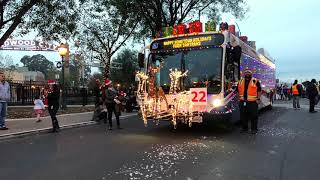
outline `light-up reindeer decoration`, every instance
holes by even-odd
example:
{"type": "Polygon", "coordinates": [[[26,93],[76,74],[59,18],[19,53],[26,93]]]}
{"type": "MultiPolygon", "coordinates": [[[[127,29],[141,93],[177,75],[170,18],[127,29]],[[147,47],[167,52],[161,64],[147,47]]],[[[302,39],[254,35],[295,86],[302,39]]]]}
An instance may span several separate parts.
{"type": "Polygon", "coordinates": [[[169,93],[172,94],[176,94],[177,92],[180,88],[178,85],[180,84],[180,78],[186,76],[187,76],[188,71],[186,71],[183,73],[175,68],[174,70],[170,69],[170,73],[169,76],[171,80],[170,86],[170,90],[169,93]]]}
{"type": "Polygon", "coordinates": [[[138,80],[139,83],[138,84],[137,94],[138,100],[141,110],[143,120],[145,125],[147,125],[147,114],[146,110],[148,108],[144,106],[146,106],[147,99],[146,94],[146,82],[149,77],[148,75],[147,75],[143,72],[137,72],[136,76],[138,80]]]}
{"type": "Polygon", "coordinates": [[[183,72],[176,69],[172,70],[171,68],[169,76],[171,81],[170,84],[170,89],[169,93],[172,94],[173,94],[173,105],[170,109],[172,117],[172,122],[175,129],[177,124],[176,122],[178,111],[178,106],[179,102],[177,99],[177,91],[181,88],[178,86],[180,83],[180,78],[186,76],[188,72],[188,71],[183,72]]]}

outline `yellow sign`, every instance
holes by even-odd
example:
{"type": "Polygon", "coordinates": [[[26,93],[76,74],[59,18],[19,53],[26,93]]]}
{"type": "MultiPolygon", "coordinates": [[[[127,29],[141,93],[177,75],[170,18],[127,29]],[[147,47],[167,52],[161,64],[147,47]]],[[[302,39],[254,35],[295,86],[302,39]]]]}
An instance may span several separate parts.
{"type": "Polygon", "coordinates": [[[169,46],[171,46],[173,48],[185,48],[192,47],[201,46],[203,42],[208,42],[212,41],[212,36],[205,36],[203,37],[198,37],[182,39],[172,40],[166,41],[163,43],[164,47],[169,46]]]}

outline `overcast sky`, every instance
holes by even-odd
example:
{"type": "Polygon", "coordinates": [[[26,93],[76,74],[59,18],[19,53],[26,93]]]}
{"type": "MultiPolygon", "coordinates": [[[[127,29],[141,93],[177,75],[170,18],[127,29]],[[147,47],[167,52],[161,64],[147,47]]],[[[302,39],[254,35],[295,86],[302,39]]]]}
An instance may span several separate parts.
{"type": "Polygon", "coordinates": [[[253,40],[257,41],[257,47],[263,47],[276,59],[277,73],[281,78],[300,78],[298,79],[310,78],[310,76],[316,76],[320,81],[320,46],[316,43],[320,42],[320,0],[248,0],[250,10],[247,15],[247,18],[241,21],[237,21],[242,33],[248,36],[249,40],[253,40]],[[298,73],[295,77],[294,73],[298,73]]]}
{"type": "MultiPolygon", "coordinates": [[[[258,48],[262,47],[266,49],[273,58],[276,59],[277,70],[277,74],[280,78],[285,79],[299,77],[299,79],[303,79],[314,77],[320,79],[320,46],[316,43],[320,42],[320,25],[319,21],[320,17],[320,0],[248,0],[250,10],[247,14],[245,19],[236,21],[240,27],[242,35],[247,35],[249,39],[255,41],[258,48]]],[[[8,51],[1,54],[10,54],[17,62],[24,55],[28,55],[37,54],[37,52],[19,52],[8,51]]],[[[49,60],[58,61],[60,56],[52,51],[44,54],[49,60]]],[[[225,20],[231,22],[233,17],[225,16],[225,20]]]]}

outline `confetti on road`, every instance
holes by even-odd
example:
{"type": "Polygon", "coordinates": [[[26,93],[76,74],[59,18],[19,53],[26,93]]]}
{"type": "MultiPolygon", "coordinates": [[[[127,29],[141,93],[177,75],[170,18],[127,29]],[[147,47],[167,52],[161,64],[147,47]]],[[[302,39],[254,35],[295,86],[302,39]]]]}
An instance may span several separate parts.
{"type": "MultiPolygon", "coordinates": [[[[193,166],[200,162],[200,158],[194,154],[204,154],[206,151],[210,151],[211,146],[201,141],[208,138],[201,138],[188,142],[184,142],[180,144],[173,144],[161,145],[157,144],[152,146],[151,150],[143,153],[143,158],[139,160],[124,165],[118,170],[112,173],[114,175],[122,176],[126,177],[131,180],[138,179],[164,179],[173,178],[180,173],[179,165],[183,163],[188,163],[187,160],[191,161],[193,166]]],[[[111,173],[107,174],[111,177],[111,173]]]]}

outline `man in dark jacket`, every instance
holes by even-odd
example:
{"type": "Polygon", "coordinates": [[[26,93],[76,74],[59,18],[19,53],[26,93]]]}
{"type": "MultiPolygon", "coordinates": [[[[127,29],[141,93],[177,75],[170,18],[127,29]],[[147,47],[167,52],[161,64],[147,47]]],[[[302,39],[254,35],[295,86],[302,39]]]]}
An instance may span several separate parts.
{"type": "Polygon", "coordinates": [[[100,109],[100,99],[102,95],[101,88],[101,84],[99,79],[96,79],[96,83],[93,90],[93,93],[95,97],[95,112],[94,110],[92,121],[98,121],[99,123],[100,119],[99,116],[101,112],[100,109]]]}
{"type": "Polygon", "coordinates": [[[312,79],[310,84],[307,88],[306,90],[307,92],[310,103],[310,105],[309,112],[311,113],[315,113],[318,112],[314,110],[314,106],[316,105],[316,99],[318,95],[318,92],[316,84],[316,80],[314,79],[312,79]]]}
{"type": "Polygon", "coordinates": [[[50,91],[49,91],[47,96],[48,100],[48,110],[51,117],[53,129],[52,128],[52,132],[59,132],[60,128],[58,120],[56,116],[57,113],[59,108],[59,103],[60,91],[59,87],[55,84],[53,84],[52,86],[51,84],[50,91]]]}
{"type": "MultiPolygon", "coordinates": [[[[117,99],[118,93],[116,89],[112,86],[112,81],[110,80],[105,80],[105,84],[106,88],[105,92],[106,92],[105,98],[105,102],[108,114],[107,119],[108,117],[109,125],[109,130],[112,130],[112,113],[114,113],[116,117],[117,124],[117,128],[119,129],[123,129],[120,127],[119,112],[116,111],[116,103],[115,99],[117,99]]],[[[106,122],[106,117],[104,120],[105,124],[106,122]]]]}

